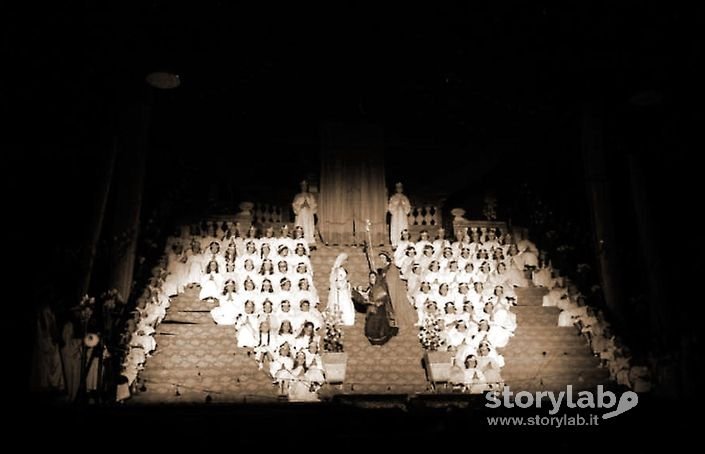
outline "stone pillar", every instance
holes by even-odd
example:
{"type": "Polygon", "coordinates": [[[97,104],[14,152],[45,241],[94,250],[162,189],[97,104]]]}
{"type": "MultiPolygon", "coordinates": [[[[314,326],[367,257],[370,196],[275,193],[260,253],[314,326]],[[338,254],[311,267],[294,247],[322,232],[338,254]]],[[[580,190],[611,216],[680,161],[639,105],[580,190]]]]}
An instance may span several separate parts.
{"type": "Polygon", "coordinates": [[[452,222],[453,226],[454,236],[457,240],[461,240],[468,231],[470,225],[470,221],[463,217],[467,210],[460,208],[452,208],[451,213],[454,217],[452,222]]]}
{"type": "Polygon", "coordinates": [[[239,226],[241,234],[244,234],[250,227],[253,223],[254,217],[252,210],[254,207],[254,203],[248,201],[244,201],[239,204],[240,212],[235,215],[235,221],[239,226]]]}

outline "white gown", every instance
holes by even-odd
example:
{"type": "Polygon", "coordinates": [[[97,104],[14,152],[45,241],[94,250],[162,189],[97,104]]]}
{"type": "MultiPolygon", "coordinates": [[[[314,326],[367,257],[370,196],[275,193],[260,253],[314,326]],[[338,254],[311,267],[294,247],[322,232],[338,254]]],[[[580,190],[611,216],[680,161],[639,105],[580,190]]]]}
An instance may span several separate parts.
{"type": "Polygon", "coordinates": [[[236,323],[238,315],[242,312],[244,312],[242,301],[239,301],[230,294],[222,298],[219,302],[219,306],[210,311],[212,317],[217,324],[222,325],[232,325],[236,323]]]}
{"type": "Polygon", "coordinates": [[[408,198],[403,193],[396,193],[389,198],[388,210],[391,215],[390,230],[390,238],[392,246],[396,248],[401,239],[401,233],[403,230],[408,228],[408,215],[411,209],[411,206],[408,198]]]}
{"type": "Polygon", "coordinates": [[[296,215],[295,223],[303,228],[304,238],[310,246],[315,244],[315,224],[314,215],[317,210],[317,205],[314,195],[308,192],[303,192],[296,195],[293,201],[292,206],[293,210],[296,215]]]}
{"type": "Polygon", "coordinates": [[[210,272],[202,277],[200,281],[201,289],[199,293],[199,299],[203,300],[209,298],[218,299],[222,296],[223,286],[223,277],[220,273],[210,272]]]}
{"type": "Polygon", "coordinates": [[[257,335],[258,333],[257,318],[255,314],[245,314],[237,320],[237,346],[241,348],[250,347],[254,347],[258,344],[258,339],[257,335]]]}
{"type": "Polygon", "coordinates": [[[355,310],[351,294],[351,289],[347,277],[347,272],[343,267],[338,267],[333,272],[331,276],[331,283],[328,302],[328,307],[341,312],[342,323],[347,326],[354,326],[355,318],[355,310]]]}

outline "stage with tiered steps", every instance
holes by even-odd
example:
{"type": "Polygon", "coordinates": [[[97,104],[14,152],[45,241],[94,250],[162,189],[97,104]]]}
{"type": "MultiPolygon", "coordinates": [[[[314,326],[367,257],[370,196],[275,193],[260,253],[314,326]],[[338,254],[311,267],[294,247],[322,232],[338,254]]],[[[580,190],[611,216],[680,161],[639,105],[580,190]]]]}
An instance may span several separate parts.
{"type": "MultiPolygon", "coordinates": [[[[234,326],[217,326],[208,312],[218,304],[198,300],[198,291],[195,287],[173,299],[164,321],[157,328],[157,347],[141,375],[144,388],[129,401],[133,403],[250,403],[279,402],[278,389],[266,371],[258,369],[257,364],[244,350],[236,347],[234,326]]],[[[557,327],[558,308],[540,306],[545,289],[531,287],[516,290],[518,305],[512,309],[517,315],[517,330],[507,346],[499,351],[504,355],[506,364],[501,373],[505,382],[514,391],[565,390],[566,385],[573,385],[574,390],[591,389],[609,381],[607,370],[599,368],[599,361],[592,354],[585,340],[573,327],[557,327]]],[[[383,346],[371,346],[364,334],[364,314],[357,314],[355,326],[344,328],[344,348],[348,358],[345,382],[339,385],[326,385],[318,392],[322,401],[339,395],[394,394],[416,395],[430,392],[422,360],[424,352],[417,337],[418,328],[410,324],[399,326],[399,334],[383,346]]],[[[351,285],[367,285],[369,268],[363,249],[351,246],[320,246],[311,255],[315,283],[324,309],[328,295],[329,270],[339,253],[348,253],[347,268],[351,285]]],[[[448,388],[436,388],[436,393],[451,392],[448,388]]]]}

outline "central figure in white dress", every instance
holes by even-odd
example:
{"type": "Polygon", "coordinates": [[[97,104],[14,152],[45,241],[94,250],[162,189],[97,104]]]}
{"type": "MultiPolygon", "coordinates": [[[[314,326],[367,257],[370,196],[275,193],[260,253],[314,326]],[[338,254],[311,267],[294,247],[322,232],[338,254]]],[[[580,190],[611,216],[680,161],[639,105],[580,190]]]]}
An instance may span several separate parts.
{"type": "Polygon", "coordinates": [[[343,253],[337,257],[331,270],[330,279],[330,288],[328,302],[328,309],[340,311],[343,324],[347,326],[354,326],[355,318],[355,311],[351,293],[351,286],[348,280],[348,275],[347,271],[342,265],[348,258],[347,254],[343,253]]]}

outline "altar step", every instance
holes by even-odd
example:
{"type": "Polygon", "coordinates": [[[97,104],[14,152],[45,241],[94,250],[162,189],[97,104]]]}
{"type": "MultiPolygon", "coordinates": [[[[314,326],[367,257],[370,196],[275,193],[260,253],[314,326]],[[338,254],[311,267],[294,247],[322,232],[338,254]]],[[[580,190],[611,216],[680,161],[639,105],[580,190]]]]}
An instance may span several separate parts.
{"type": "Polygon", "coordinates": [[[569,384],[577,391],[594,389],[599,385],[606,385],[610,383],[608,370],[599,367],[599,359],[594,356],[585,339],[574,327],[559,327],[557,323],[560,310],[554,307],[542,307],[542,301],[547,289],[535,287],[516,289],[518,305],[512,308],[517,317],[517,329],[506,347],[499,350],[505,359],[505,366],[502,370],[502,376],[506,384],[514,391],[565,391],[569,384]]]}

